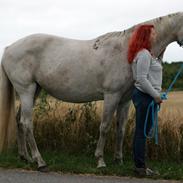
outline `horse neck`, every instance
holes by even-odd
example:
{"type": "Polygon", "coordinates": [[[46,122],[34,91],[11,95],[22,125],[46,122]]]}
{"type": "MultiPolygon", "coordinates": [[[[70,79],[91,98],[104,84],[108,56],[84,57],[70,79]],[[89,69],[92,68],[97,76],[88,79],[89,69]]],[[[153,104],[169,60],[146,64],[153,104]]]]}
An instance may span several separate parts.
{"type": "Polygon", "coordinates": [[[152,46],[152,53],[157,57],[159,57],[160,56],[162,52],[164,52],[167,46],[171,43],[175,41],[176,41],[177,37],[176,38],[177,33],[180,28],[180,27],[176,25],[179,25],[178,21],[180,21],[180,19],[176,16],[174,16],[170,17],[168,16],[158,22],[157,20],[154,24],[156,28],[157,33],[157,37],[156,41],[152,46]]]}

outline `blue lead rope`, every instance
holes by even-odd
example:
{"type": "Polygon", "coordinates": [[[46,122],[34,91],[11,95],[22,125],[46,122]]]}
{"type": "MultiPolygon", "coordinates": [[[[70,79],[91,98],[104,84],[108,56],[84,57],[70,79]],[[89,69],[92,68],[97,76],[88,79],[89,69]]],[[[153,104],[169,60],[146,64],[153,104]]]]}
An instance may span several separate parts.
{"type": "MultiPolygon", "coordinates": [[[[153,138],[154,135],[155,140],[155,144],[158,144],[158,113],[160,110],[160,106],[157,104],[156,104],[154,100],[148,105],[145,121],[144,128],[144,136],[147,138],[153,138]],[[148,119],[150,111],[150,109],[152,109],[151,116],[152,121],[151,121],[152,123],[151,128],[149,132],[149,134],[147,134],[147,127],[148,119]]],[[[166,91],[167,92],[162,93],[161,95],[161,99],[163,100],[167,100],[167,96],[168,94],[171,90],[177,79],[181,73],[183,69],[183,64],[181,64],[181,66],[174,79],[166,91]]]]}

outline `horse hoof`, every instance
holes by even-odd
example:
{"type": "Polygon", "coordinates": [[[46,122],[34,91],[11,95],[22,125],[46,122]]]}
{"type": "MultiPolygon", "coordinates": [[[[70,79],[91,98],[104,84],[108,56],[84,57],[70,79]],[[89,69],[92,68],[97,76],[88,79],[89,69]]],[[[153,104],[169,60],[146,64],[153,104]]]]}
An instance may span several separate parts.
{"type": "Polygon", "coordinates": [[[43,165],[45,166],[38,167],[38,171],[46,173],[49,172],[49,169],[47,165],[43,165]]]}
{"type": "Polygon", "coordinates": [[[106,165],[104,164],[102,165],[98,165],[97,168],[99,169],[106,168],[106,165]]]}
{"type": "Polygon", "coordinates": [[[98,160],[98,163],[97,168],[105,168],[106,166],[106,165],[103,159],[102,158],[98,160]]]}

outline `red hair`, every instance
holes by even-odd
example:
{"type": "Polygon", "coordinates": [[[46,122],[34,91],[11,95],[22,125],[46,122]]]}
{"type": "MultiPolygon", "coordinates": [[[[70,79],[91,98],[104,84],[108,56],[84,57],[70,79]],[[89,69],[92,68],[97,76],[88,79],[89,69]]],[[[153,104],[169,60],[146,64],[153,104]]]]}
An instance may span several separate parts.
{"type": "Polygon", "coordinates": [[[131,37],[129,41],[128,48],[128,62],[131,64],[137,53],[141,50],[145,48],[146,49],[150,51],[151,49],[150,35],[151,35],[152,28],[154,28],[154,25],[148,24],[150,25],[141,25],[135,29],[135,31],[133,32],[131,37]]]}

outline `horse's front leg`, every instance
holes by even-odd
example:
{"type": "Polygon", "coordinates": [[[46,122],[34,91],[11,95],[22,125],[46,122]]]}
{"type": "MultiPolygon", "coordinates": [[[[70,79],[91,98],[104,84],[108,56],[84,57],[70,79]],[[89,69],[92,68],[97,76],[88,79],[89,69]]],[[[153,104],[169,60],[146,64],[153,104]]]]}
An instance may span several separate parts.
{"type": "Polygon", "coordinates": [[[130,101],[129,101],[125,103],[121,103],[118,105],[117,112],[117,116],[116,133],[116,139],[115,152],[114,159],[115,163],[121,164],[122,162],[123,164],[123,157],[122,150],[124,138],[125,128],[128,116],[128,113],[130,105],[130,101]]]}
{"type": "Polygon", "coordinates": [[[115,111],[120,100],[120,93],[115,93],[113,94],[106,94],[105,93],[104,98],[103,115],[102,120],[100,127],[100,135],[97,146],[95,153],[95,157],[97,158],[98,162],[97,168],[106,167],[106,165],[103,158],[103,153],[106,139],[106,135],[110,128],[112,119],[114,112],[115,111]]]}

